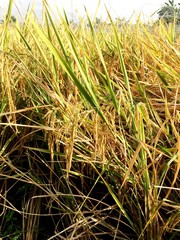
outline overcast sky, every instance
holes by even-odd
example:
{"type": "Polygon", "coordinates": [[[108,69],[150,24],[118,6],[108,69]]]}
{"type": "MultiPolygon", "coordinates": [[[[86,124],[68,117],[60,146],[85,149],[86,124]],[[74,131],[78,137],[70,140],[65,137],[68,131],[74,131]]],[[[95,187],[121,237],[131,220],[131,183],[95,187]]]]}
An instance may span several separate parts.
{"type": "MultiPolygon", "coordinates": [[[[100,0],[100,6],[98,12],[98,17],[103,18],[101,19],[106,19],[107,15],[105,7],[106,6],[110,13],[113,18],[119,17],[129,19],[133,13],[134,18],[137,14],[142,13],[142,18],[146,19],[150,17],[154,12],[164,4],[168,0],[100,0]]],[[[84,14],[84,4],[92,17],[96,10],[99,0],[46,0],[51,7],[55,10],[55,4],[60,9],[64,8],[66,11],[69,17],[75,16],[77,12],[83,16],[84,14]]],[[[29,4],[33,4],[34,0],[14,0],[15,5],[17,6],[23,16],[29,4]]],[[[2,20],[2,17],[7,8],[9,0],[0,0],[0,17],[2,20]]],[[[42,8],[42,0],[36,0],[36,4],[35,11],[38,16],[42,15],[41,14],[42,8]]],[[[14,6],[13,13],[15,16],[17,12],[14,6]]],[[[174,2],[178,4],[178,0],[174,2]]]]}

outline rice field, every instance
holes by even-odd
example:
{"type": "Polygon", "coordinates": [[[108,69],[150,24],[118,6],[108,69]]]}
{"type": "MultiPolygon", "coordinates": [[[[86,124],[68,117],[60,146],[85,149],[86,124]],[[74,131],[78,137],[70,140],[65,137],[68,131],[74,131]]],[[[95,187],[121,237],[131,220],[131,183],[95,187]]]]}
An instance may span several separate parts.
{"type": "Polygon", "coordinates": [[[150,26],[137,20],[136,24],[124,23],[120,26],[114,22],[109,13],[109,24],[104,23],[96,24],[94,20],[88,16],[80,21],[76,26],[68,20],[66,13],[58,16],[58,21],[54,20],[50,9],[45,5],[43,23],[39,23],[31,10],[27,14],[23,23],[10,23],[12,2],[10,0],[7,19],[0,27],[1,44],[0,55],[0,203],[0,239],[25,240],[58,239],[111,240],[180,240],[180,181],[179,177],[180,161],[180,34],[175,30],[175,23],[167,25],[162,20],[150,26]]]}

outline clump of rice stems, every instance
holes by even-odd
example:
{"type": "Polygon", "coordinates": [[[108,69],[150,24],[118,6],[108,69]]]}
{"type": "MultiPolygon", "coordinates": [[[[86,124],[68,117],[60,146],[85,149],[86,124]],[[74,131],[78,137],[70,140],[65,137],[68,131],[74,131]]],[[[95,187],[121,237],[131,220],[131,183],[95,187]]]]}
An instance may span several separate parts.
{"type": "MultiPolygon", "coordinates": [[[[23,24],[19,23],[9,26],[8,20],[0,27],[3,37],[1,41],[0,116],[0,180],[1,184],[0,195],[0,239],[118,239],[157,239],[178,239],[180,234],[179,221],[180,214],[179,195],[180,141],[180,65],[179,50],[180,38],[173,27],[160,22],[150,26],[137,21],[136,24],[124,23],[120,26],[114,23],[109,13],[109,24],[95,25],[87,12],[87,19],[83,19],[77,24],[69,22],[67,15],[59,15],[59,22],[55,22],[48,6],[44,3],[44,21],[41,26],[33,16],[33,10],[28,13],[23,24]]],[[[12,0],[7,14],[11,17],[12,0]]]]}

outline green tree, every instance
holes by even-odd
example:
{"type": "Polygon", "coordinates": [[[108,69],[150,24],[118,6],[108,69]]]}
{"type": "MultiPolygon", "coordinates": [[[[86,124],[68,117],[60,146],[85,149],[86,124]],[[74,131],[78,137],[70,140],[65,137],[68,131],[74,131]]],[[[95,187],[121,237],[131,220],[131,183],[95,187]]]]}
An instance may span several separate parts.
{"type": "Polygon", "coordinates": [[[16,22],[16,17],[12,16],[11,17],[11,22],[16,22]]]}
{"type": "MultiPolygon", "coordinates": [[[[165,3],[157,13],[158,13],[159,17],[159,19],[163,19],[162,18],[168,23],[173,22],[175,17],[178,24],[179,22],[180,24],[180,7],[176,7],[178,6],[174,3],[174,0],[167,0],[169,1],[165,3]]],[[[178,5],[180,6],[179,2],[178,5]]]]}
{"type": "MultiPolygon", "coordinates": [[[[16,22],[17,21],[15,16],[11,16],[10,18],[10,22],[16,22]]],[[[6,15],[6,19],[8,19],[8,15],[6,15]]]]}

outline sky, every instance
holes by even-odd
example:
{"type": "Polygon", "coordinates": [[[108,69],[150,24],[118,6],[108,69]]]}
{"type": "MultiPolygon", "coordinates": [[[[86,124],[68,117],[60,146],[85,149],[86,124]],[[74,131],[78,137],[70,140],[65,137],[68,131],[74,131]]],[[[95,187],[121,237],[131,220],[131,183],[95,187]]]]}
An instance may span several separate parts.
{"type": "MultiPolygon", "coordinates": [[[[157,15],[152,15],[168,0],[110,0],[100,0],[100,4],[98,10],[97,17],[98,17],[106,21],[107,17],[106,7],[110,13],[112,18],[118,18],[116,17],[124,18],[127,20],[135,18],[141,13],[141,20],[145,21],[156,18],[157,15]]],[[[84,5],[86,7],[90,16],[94,16],[98,6],[99,0],[46,0],[51,8],[55,11],[55,6],[57,6],[60,11],[64,8],[70,19],[72,17],[77,18],[77,15],[85,16],[84,5]]],[[[14,0],[13,15],[17,16],[18,10],[24,16],[29,4],[33,4],[35,0],[14,0]],[[16,9],[15,4],[17,7],[16,9]]],[[[6,11],[8,4],[9,0],[0,0],[0,19],[2,19],[3,15],[6,11]]],[[[35,7],[35,11],[37,16],[41,16],[42,10],[42,0],[36,0],[35,7]]],[[[175,1],[176,4],[180,1],[175,1]]]]}

